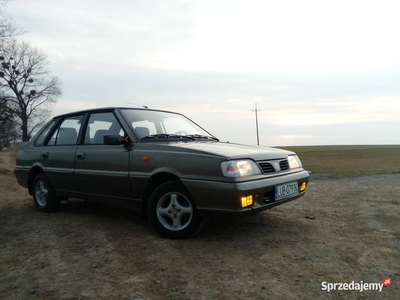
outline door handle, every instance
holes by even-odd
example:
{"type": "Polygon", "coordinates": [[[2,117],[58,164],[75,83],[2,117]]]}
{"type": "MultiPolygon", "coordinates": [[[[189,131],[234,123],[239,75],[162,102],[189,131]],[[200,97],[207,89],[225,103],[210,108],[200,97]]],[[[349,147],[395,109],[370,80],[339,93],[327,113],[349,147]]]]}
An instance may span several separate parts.
{"type": "Polygon", "coordinates": [[[49,156],[49,152],[48,151],[43,153],[42,154],[43,159],[44,158],[48,158],[49,156]]]}
{"type": "Polygon", "coordinates": [[[86,156],[85,152],[79,152],[78,154],[77,152],[76,158],[79,159],[85,159],[86,157],[86,156]]]}

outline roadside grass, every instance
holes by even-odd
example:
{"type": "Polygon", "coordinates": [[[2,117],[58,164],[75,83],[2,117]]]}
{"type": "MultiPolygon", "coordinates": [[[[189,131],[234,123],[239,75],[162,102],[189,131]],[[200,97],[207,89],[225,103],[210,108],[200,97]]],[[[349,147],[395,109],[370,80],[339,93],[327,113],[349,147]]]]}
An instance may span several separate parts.
{"type": "Polygon", "coordinates": [[[330,177],[340,177],[364,175],[391,174],[400,173],[400,145],[364,145],[349,146],[307,146],[285,147],[279,147],[277,148],[285,149],[296,152],[300,158],[305,169],[311,171],[315,174],[330,177]]]}

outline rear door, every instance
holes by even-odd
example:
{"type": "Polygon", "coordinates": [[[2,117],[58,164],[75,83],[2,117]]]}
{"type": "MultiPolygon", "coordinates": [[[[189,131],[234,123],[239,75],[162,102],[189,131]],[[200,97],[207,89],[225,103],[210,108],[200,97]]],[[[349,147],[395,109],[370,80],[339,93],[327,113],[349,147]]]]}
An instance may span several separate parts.
{"type": "Polygon", "coordinates": [[[75,159],[77,146],[78,136],[84,116],[85,115],[81,114],[79,115],[69,116],[63,119],[52,134],[46,145],[42,147],[41,154],[41,162],[47,175],[54,187],[61,195],[63,191],[74,192],[78,191],[77,183],[74,176],[75,166],[75,159]]]}
{"type": "Polygon", "coordinates": [[[83,143],[78,146],[76,153],[76,177],[80,192],[85,194],[87,197],[99,200],[110,198],[119,198],[124,199],[131,198],[131,192],[128,179],[129,171],[129,152],[127,147],[123,145],[104,145],[104,135],[117,135],[124,136],[125,134],[120,124],[112,111],[106,112],[91,113],[88,120],[84,133],[83,143]]]}

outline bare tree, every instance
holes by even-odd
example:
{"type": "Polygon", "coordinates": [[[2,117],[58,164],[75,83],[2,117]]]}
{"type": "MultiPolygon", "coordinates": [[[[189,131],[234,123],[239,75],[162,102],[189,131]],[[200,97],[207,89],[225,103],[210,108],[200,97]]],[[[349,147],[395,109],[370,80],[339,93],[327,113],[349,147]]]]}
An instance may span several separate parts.
{"type": "Polygon", "coordinates": [[[2,147],[10,147],[12,142],[16,140],[18,136],[17,129],[17,125],[15,119],[15,115],[13,111],[8,107],[6,99],[0,96],[0,151],[2,147]]]}
{"type": "Polygon", "coordinates": [[[23,31],[16,27],[13,22],[12,18],[6,15],[3,10],[2,7],[4,7],[8,1],[9,0],[0,0],[0,45],[2,45],[7,38],[10,38],[19,35],[23,33],[23,31]]]}
{"type": "Polygon", "coordinates": [[[3,16],[1,10],[0,12],[0,42],[1,44],[4,40],[4,39],[12,37],[20,34],[20,30],[17,29],[12,22],[12,19],[8,17],[3,16]]]}
{"type": "Polygon", "coordinates": [[[18,41],[11,37],[3,46],[0,50],[0,88],[9,106],[20,120],[22,133],[22,141],[28,141],[37,127],[41,125],[48,114],[50,106],[54,104],[61,92],[60,86],[61,84],[57,77],[52,77],[51,78],[46,55],[37,49],[30,46],[29,43],[18,41]]]}

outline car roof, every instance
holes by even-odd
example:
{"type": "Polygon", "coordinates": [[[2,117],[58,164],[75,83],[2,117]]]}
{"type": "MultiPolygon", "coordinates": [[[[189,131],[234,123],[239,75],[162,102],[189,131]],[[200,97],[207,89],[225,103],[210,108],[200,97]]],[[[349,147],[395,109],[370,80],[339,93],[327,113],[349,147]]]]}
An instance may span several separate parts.
{"type": "Polygon", "coordinates": [[[59,115],[53,117],[53,119],[67,116],[72,115],[84,113],[102,111],[106,111],[124,109],[135,110],[150,111],[154,111],[170,113],[179,114],[179,113],[171,111],[162,110],[156,109],[140,108],[128,107],[101,107],[99,108],[95,108],[83,110],[76,111],[72,111],[68,113],[66,113],[59,115]]]}

